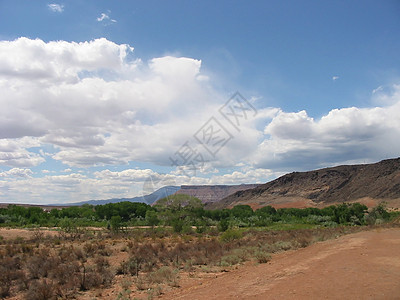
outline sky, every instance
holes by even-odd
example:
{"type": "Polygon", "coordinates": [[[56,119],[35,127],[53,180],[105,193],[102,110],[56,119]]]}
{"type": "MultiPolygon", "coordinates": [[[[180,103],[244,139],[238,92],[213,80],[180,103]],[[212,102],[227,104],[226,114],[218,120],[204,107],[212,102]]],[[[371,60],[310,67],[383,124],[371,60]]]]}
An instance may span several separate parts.
{"type": "Polygon", "coordinates": [[[293,1],[137,1],[74,0],[58,1],[0,0],[0,203],[62,204],[82,201],[141,196],[166,185],[264,183],[289,172],[310,170],[344,164],[369,163],[400,156],[400,4],[399,0],[293,1]]]}

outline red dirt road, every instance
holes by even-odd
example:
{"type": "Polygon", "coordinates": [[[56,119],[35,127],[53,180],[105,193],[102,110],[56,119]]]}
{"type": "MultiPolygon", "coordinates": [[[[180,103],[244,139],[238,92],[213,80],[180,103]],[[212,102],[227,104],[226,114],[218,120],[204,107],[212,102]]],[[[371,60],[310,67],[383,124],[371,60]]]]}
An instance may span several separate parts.
{"type": "Polygon", "coordinates": [[[212,279],[205,279],[162,296],[161,299],[208,299],[349,299],[400,299],[400,229],[382,229],[362,232],[341,237],[335,240],[331,240],[314,244],[306,248],[274,255],[272,259],[268,264],[252,265],[246,265],[212,279]]]}

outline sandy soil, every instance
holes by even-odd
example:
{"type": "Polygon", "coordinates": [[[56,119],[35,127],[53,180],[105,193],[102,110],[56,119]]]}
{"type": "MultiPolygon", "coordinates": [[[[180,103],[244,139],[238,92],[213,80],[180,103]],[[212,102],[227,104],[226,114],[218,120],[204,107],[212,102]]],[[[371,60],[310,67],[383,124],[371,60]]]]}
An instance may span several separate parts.
{"type": "Polygon", "coordinates": [[[193,280],[184,284],[181,289],[176,289],[159,297],[163,299],[275,299],[400,299],[400,229],[384,229],[379,230],[366,231],[341,237],[337,239],[318,243],[303,249],[278,254],[267,264],[254,265],[250,263],[230,272],[220,275],[215,278],[193,280]]]}
{"type": "MultiPolygon", "coordinates": [[[[28,229],[8,228],[0,228],[0,236],[7,240],[12,239],[21,238],[29,240],[35,237],[35,233],[39,230],[32,229],[28,229]]],[[[55,229],[53,230],[49,230],[46,228],[44,228],[40,230],[40,231],[42,235],[49,235],[54,236],[58,235],[58,233],[55,229]]]]}

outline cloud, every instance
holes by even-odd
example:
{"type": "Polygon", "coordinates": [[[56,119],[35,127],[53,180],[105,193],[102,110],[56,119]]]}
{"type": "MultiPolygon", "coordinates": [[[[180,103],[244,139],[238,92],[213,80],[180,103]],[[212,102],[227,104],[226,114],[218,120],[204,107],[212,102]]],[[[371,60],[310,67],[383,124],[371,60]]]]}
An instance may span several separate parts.
{"type": "Polygon", "coordinates": [[[48,4],[47,6],[52,12],[61,13],[64,11],[64,5],[54,3],[52,4],[48,4]]]}
{"type": "Polygon", "coordinates": [[[383,86],[381,86],[377,87],[377,88],[372,90],[372,94],[379,93],[377,92],[383,91],[383,86]]]}
{"type": "Polygon", "coordinates": [[[114,19],[111,19],[108,14],[104,13],[101,13],[100,17],[96,18],[96,19],[98,22],[109,21],[108,24],[114,23],[118,22],[114,19]]]}
{"type": "Polygon", "coordinates": [[[97,21],[100,22],[104,20],[110,19],[109,18],[109,16],[107,14],[103,13],[101,13],[101,16],[97,18],[97,21]]]}
{"type": "Polygon", "coordinates": [[[118,45],[103,38],[81,43],[59,41],[46,43],[38,39],[19,38],[13,41],[0,41],[0,91],[3,96],[0,100],[1,109],[0,114],[0,142],[15,144],[14,150],[6,154],[0,154],[0,162],[10,166],[22,166],[25,162],[27,167],[41,163],[48,155],[32,153],[28,148],[51,144],[56,150],[51,157],[69,166],[85,167],[127,163],[136,160],[170,164],[169,158],[186,140],[191,137],[210,116],[218,113],[218,108],[226,99],[217,93],[204,78],[207,75],[201,73],[201,61],[192,58],[167,56],[152,59],[147,62],[132,58],[133,47],[124,44],[118,45]],[[32,145],[27,146],[22,141],[29,137],[32,145]]]}
{"type": "Polygon", "coordinates": [[[76,201],[117,197],[136,196],[151,188],[145,186],[149,176],[161,184],[194,184],[223,184],[263,182],[287,171],[318,168],[342,162],[372,161],[397,156],[400,151],[399,133],[400,123],[400,85],[381,91],[374,96],[381,105],[364,108],[353,107],[333,109],[320,118],[315,118],[306,111],[291,112],[276,108],[257,107],[257,113],[241,120],[240,131],[219,113],[231,95],[222,93],[220,88],[215,86],[215,79],[203,71],[201,60],[188,57],[163,56],[144,61],[136,57],[130,45],[115,43],[103,38],[80,43],[63,41],[46,42],[22,37],[13,41],[0,41],[0,153],[0,165],[19,170],[28,170],[36,165],[45,169],[38,177],[28,173],[19,177],[3,172],[0,182],[1,199],[32,199],[39,202],[46,193],[46,201],[76,201]],[[211,117],[220,122],[233,139],[212,156],[194,136],[211,117]],[[204,164],[191,179],[179,170],[171,170],[172,160],[187,141],[195,152],[204,156],[204,164]],[[117,172],[109,169],[112,165],[122,167],[138,161],[152,165],[168,167],[165,175],[148,169],[129,169],[117,172]],[[52,159],[63,165],[64,173],[56,176],[51,168],[52,159]],[[91,167],[98,167],[94,173],[91,167]],[[82,168],[79,173],[75,168],[82,168]]]}
{"type": "Polygon", "coordinates": [[[253,183],[257,182],[261,183],[278,176],[269,170],[246,168],[235,171],[230,174],[214,175],[209,178],[200,177],[196,176],[188,180],[187,177],[170,173],[165,174],[159,173],[149,169],[128,169],[121,171],[112,171],[108,169],[96,172],[90,177],[82,174],[74,173],[62,175],[46,175],[42,177],[32,177],[32,171],[23,169],[15,169],[5,172],[0,172],[0,201],[10,201],[11,198],[14,203],[25,203],[29,200],[30,203],[37,203],[56,204],[60,203],[85,201],[95,199],[99,200],[120,197],[135,197],[151,193],[160,188],[167,185],[198,184],[230,184],[253,183]]]}
{"type": "Polygon", "coordinates": [[[29,169],[13,168],[8,171],[2,172],[0,172],[0,177],[14,177],[29,178],[34,173],[29,169]]]}
{"type": "Polygon", "coordinates": [[[11,167],[31,167],[36,166],[44,162],[45,160],[42,156],[28,150],[29,148],[36,147],[40,146],[40,144],[35,138],[27,137],[23,137],[18,139],[10,139],[6,138],[0,139],[0,165],[3,165],[11,167]]]}
{"type": "Polygon", "coordinates": [[[397,157],[400,152],[400,144],[398,140],[400,133],[400,115],[396,112],[400,111],[400,98],[397,93],[393,93],[395,98],[390,106],[363,108],[352,107],[332,110],[321,118],[316,120],[308,116],[306,110],[295,113],[288,113],[280,110],[264,130],[266,137],[260,144],[256,153],[250,160],[255,166],[266,168],[292,170],[310,169],[352,161],[353,162],[377,161],[384,158],[397,157]]]}
{"type": "MultiPolygon", "coordinates": [[[[126,56],[132,52],[133,48],[125,44],[118,45],[103,38],[87,42],[80,42],[80,43],[61,41],[54,41],[46,43],[38,38],[34,40],[23,37],[12,41],[0,41],[0,76],[3,80],[4,84],[13,84],[13,88],[18,88],[22,84],[26,85],[30,82],[23,82],[23,80],[34,81],[34,84],[30,84],[26,88],[36,89],[38,82],[47,84],[48,92],[58,93],[54,83],[79,83],[83,77],[100,77],[104,71],[110,77],[122,75],[124,67],[127,71],[135,66],[135,62],[128,64],[125,63],[126,56]]],[[[15,91],[9,91],[16,95],[15,91]]]]}

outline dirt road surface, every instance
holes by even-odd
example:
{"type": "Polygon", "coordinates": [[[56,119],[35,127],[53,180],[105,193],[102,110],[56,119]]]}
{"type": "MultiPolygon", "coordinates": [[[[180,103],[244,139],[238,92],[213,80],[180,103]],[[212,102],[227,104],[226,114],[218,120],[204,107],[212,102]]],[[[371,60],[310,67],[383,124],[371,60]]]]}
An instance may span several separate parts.
{"type": "Polygon", "coordinates": [[[337,239],[317,243],[303,249],[276,254],[268,264],[248,265],[242,266],[235,270],[224,274],[212,279],[204,279],[175,290],[162,296],[161,299],[188,299],[192,300],[203,299],[209,300],[214,299],[400,299],[400,229],[381,229],[361,232],[341,237],[337,239]]]}

